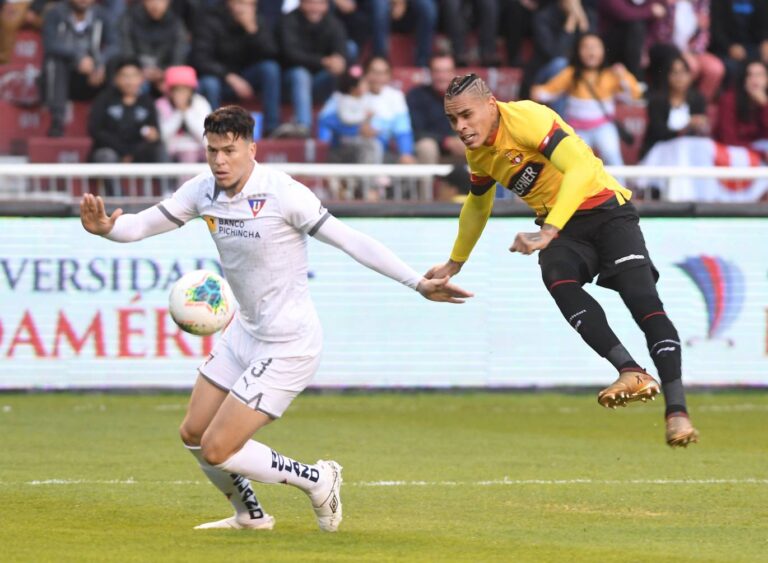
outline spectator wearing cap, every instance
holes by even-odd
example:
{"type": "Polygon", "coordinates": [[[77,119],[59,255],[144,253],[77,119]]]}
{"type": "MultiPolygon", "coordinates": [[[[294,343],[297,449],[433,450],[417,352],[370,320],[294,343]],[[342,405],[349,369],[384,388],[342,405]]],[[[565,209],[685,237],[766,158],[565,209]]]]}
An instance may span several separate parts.
{"type": "Polygon", "coordinates": [[[161,139],[170,159],[175,162],[202,162],[205,158],[205,147],[203,142],[204,126],[204,119],[212,110],[206,98],[195,92],[198,84],[195,69],[189,66],[172,66],[165,70],[164,95],[156,101],[156,105],[161,139]]]}
{"type": "Polygon", "coordinates": [[[161,91],[165,69],[171,66],[184,64],[189,48],[187,33],[181,19],[170,8],[170,0],[142,0],[141,2],[131,5],[122,16],[119,23],[119,30],[121,42],[121,55],[139,58],[146,81],[154,86],[156,91],[161,91]]]}
{"type": "Polygon", "coordinates": [[[94,162],[110,163],[115,162],[160,162],[165,159],[158,129],[158,121],[154,101],[149,95],[141,93],[143,78],[140,62],[134,58],[120,58],[115,64],[115,72],[112,85],[106,89],[94,100],[88,120],[88,130],[93,142],[90,160],[94,162]]]}

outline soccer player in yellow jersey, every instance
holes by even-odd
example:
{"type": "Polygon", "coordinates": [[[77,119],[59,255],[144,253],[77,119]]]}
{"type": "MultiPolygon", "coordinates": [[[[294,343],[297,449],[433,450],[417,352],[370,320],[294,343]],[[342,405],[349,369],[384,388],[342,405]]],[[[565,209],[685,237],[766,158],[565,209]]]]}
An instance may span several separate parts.
{"type": "Polygon", "coordinates": [[[666,314],[656,289],[658,273],[648,255],[636,210],[630,201],[632,193],[610,176],[594,153],[555,112],[532,101],[498,103],[482,79],[473,74],[454,78],[445,94],[444,109],[454,131],[464,143],[471,174],[471,190],[460,212],[458,235],[448,262],[431,268],[426,278],[457,275],[468,258],[490,215],[497,181],[523,199],[536,213],[539,232],[517,234],[510,251],[530,254],[538,250],[543,281],[567,321],[593,350],[610,362],[618,372],[618,379],[597,395],[599,404],[612,408],[655,397],[660,385],[638,365],[611,330],[601,306],[581,287],[597,277],[597,284],[617,291],[645,335],[649,351],[659,373],[666,403],[666,442],[673,447],[686,446],[699,438],[689,419],[681,376],[681,349],[678,333],[666,314]]]}

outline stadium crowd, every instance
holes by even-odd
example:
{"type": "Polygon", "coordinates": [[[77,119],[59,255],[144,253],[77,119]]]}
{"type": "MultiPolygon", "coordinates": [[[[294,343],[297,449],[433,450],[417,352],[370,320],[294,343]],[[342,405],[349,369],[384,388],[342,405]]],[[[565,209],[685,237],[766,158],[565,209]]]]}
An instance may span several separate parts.
{"type": "Polygon", "coordinates": [[[616,117],[617,104],[632,103],[646,107],[644,138],[637,140],[642,158],[658,143],[682,137],[709,137],[722,144],[749,148],[765,162],[768,151],[768,3],[764,0],[131,0],[3,0],[0,64],[9,60],[18,28],[38,29],[43,43],[43,64],[40,74],[41,101],[51,114],[48,137],[63,137],[66,106],[69,100],[89,100],[88,132],[92,142],[88,159],[100,162],[196,161],[204,158],[201,136],[203,117],[214,107],[237,102],[257,114],[257,137],[315,138],[329,144],[332,162],[383,163],[463,162],[464,147],[453,134],[444,115],[442,95],[450,79],[464,68],[517,67],[521,74],[520,95],[553,106],[608,164],[623,164],[621,143],[635,144],[633,136],[616,117]],[[392,78],[390,51],[394,33],[412,35],[412,66],[424,69],[427,80],[404,92],[392,78]]]}

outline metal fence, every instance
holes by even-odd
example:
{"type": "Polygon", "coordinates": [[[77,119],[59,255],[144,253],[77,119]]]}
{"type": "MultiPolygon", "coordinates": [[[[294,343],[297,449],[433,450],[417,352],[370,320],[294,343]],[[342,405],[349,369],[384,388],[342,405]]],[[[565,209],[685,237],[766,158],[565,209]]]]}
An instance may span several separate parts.
{"type": "MultiPolygon", "coordinates": [[[[84,192],[98,193],[115,202],[150,203],[171,192],[183,181],[209,169],[205,164],[0,164],[0,201],[42,201],[75,204],[84,192]]],[[[446,175],[451,169],[451,165],[364,165],[342,164],[300,164],[282,163],[265,165],[284,171],[306,184],[322,198],[329,201],[352,202],[356,201],[429,202],[434,199],[433,183],[436,176],[446,175]]],[[[609,172],[633,189],[640,199],[657,199],[663,201],[734,201],[743,202],[758,201],[768,195],[768,167],[657,167],[624,166],[608,168],[609,172]]],[[[500,196],[505,197],[504,191],[500,190],[500,196]]]]}

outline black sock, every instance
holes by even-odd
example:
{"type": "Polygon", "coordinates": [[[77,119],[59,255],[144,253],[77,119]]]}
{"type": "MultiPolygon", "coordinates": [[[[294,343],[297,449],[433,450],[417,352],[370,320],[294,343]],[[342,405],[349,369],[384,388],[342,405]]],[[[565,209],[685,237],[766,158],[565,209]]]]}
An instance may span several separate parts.
{"type": "Polygon", "coordinates": [[[621,344],[608,324],[604,311],[597,301],[593,298],[577,283],[564,283],[554,284],[550,288],[550,292],[558,307],[563,315],[569,323],[589,346],[602,357],[606,358],[618,369],[622,363],[633,361],[631,357],[621,344]]]}
{"type": "Polygon", "coordinates": [[[657,369],[661,383],[666,405],[666,414],[668,415],[674,412],[687,412],[685,394],[681,377],[681,347],[678,334],[674,326],[665,313],[660,312],[647,317],[641,321],[640,326],[645,334],[648,347],[651,357],[657,369]]]}
{"type": "Polygon", "coordinates": [[[637,364],[623,345],[619,343],[610,350],[606,356],[606,359],[620,372],[626,369],[635,368],[640,369],[639,363],[637,364]]]}

